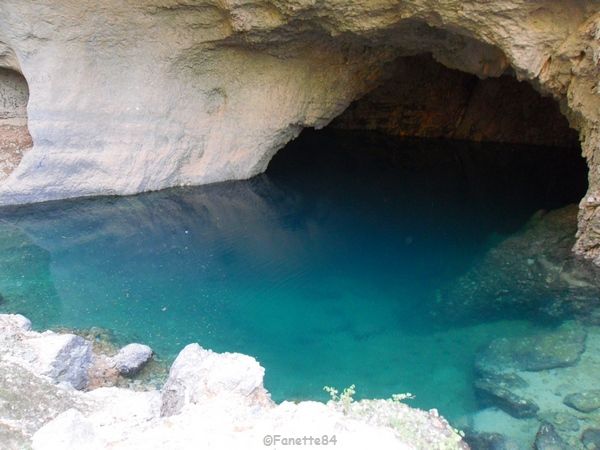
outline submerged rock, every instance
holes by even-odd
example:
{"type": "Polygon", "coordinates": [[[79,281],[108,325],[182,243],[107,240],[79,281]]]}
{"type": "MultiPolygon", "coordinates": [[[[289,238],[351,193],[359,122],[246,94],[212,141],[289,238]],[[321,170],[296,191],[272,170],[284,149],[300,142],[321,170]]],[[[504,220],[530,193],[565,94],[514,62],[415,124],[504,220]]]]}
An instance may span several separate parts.
{"type": "Polygon", "coordinates": [[[534,446],[534,450],[569,450],[566,444],[564,441],[558,434],[555,430],[552,424],[547,423],[543,423],[540,427],[536,435],[534,446]]]}
{"type": "Polygon", "coordinates": [[[581,440],[586,450],[600,450],[600,429],[591,428],[584,431],[581,436],[581,440]]]}
{"type": "Polygon", "coordinates": [[[578,431],[580,427],[579,420],[573,415],[558,411],[550,411],[539,415],[540,420],[550,423],[554,426],[556,430],[566,433],[574,432],[578,431]]]}
{"type": "Polygon", "coordinates": [[[600,390],[590,390],[584,392],[569,394],[564,398],[563,403],[568,406],[581,412],[588,413],[600,408],[600,390]]]}
{"type": "MultiPolygon", "coordinates": [[[[439,293],[448,319],[468,318],[478,322],[482,314],[486,317],[514,318],[516,311],[535,311],[553,318],[560,318],[575,315],[584,322],[590,321],[592,311],[599,307],[600,269],[573,255],[572,249],[575,244],[575,234],[577,230],[577,205],[570,205],[550,212],[540,211],[533,215],[525,227],[517,233],[510,235],[492,247],[481,261],[439,293]]],[[[596,313],[595,322],[600,321],[600,314],[596,313]]]]}
{"type": "Polygon", "coordinates": [[[500,433],[480,432],[471,433],[467,432],[464,439],[470,447],[471,450],[519,450],[517,444],[510,440],[500,433]]]}
{"type": "Polygon", "coordinates": [[[149,346],[137,343],[132,343],[120,349],[118,353],[111,359],[120,374],[126,376],[132,376],[138,373],[148,362],[152,358],[153,352],[149,346]]]}
{"type": "Polygon", "coordinates": [[[476,358],[476,367],[479,373],[486,374],[495,374],[515,370],[536,371],[571,366],[577,363],[585,348],[586,330],[576,323],[571,321],[563,324],[555,330],[530,336],[518,338],[501,338],[493,340],[476,358]]]}
{"type": "Polygon", "coordinates": [[[478,397],[483,404],[488,403],[498,407],[514,417],[521,418],[534,417],[539,410],[539,406],[532,400],[523,397],[510,390],[507,386],[497,382],[490,378],[480,378],[475,381],[475,389],[478,397]]]}

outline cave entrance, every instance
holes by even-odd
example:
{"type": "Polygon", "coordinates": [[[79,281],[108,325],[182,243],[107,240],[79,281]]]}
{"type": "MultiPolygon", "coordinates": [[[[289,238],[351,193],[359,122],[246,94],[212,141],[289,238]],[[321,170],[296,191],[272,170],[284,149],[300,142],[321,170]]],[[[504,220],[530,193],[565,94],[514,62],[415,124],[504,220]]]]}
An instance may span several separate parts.
{"type": "Polygon", "coordinates": [[[321,167],[325,171],[343,165],[345,172],[357,169],[349,176],[361,178],[368,176],[359,169],[373,170],[376,180],[378,171],[388,172],[398,170],[398,175],[410,179],[416,177],[421,188],[433,190],[440,179],[445,193],[461,191],[464,196],[491,210],[509,212],[512,204],[515,225],[523,221],[521,216],[540,210],[554,209],[580,200],[587,190],[587,166],[582,156],[577,132],[571,127],[554,99],[540,95],[529,83],[518,81],[511,72],[496,78],[481,79],[473,75],[445,67],[427,54],[396,59],[385,72],[386,76],[379,86],[349,106],[345,111],[322,130],[306,129],[298,139],[280,151],[270,164],[268,174],[285,167],[290,170],[297,166],[316,175],[321,167]]]}
{"type": "Polygon", "coordinates": [[[499,78],[483,79],[444,67],[427,56],[398,58],[388,78],[377,88],[358,100],[323,130],[308,129],[275,156],[265,174],[272,180],[287,186],[296,183],[298,196],[313,197],[306,205],[307,214],[323,214],[353,235],[342,250],[355,265],[363,252],[373,256],[360,262],[368,270],[385,270],[405,279],[411,295],[424,295],[423,302],[410,302],[410,308],[432,309],[432,304],[446,305],[447,311],[435,306],[440,316],[449,317],[458,310],[463,320],[480,319],[483,314],[511,318],[540,313],[540,308],[560,315],[573,305],[566,294],[590,283],[568,275],[576,267],[571,250],[577,229],[577,204],[587,190],[587,168],[577,137],[553,99],[540,96],[531,86],[507,74],[499,78]],[[536,228],[532,222],[545,216],[549,220],[536,228]],[[425,294],[421,286],[437,286],[425,294]],[[495,301],[499,291],[507,293],[500,301],[495,301]],[[547,306],[550,298],[563,306],[547,306]],[[524,238],[511,240],[515,233],[524,238]],[[356,244],[364,250],[349,248],[356,244]],[[547,211],[561,210],[559,215],[547,211]]]}
{"type": "Polygon", "coordinates": [[[29,98],[28,84],[23,75],[16,71],[0,67],[0,181],[9,176],[18,165],[26,151],[31,148],[33,144],[27,125],[27,105],[29,98]]]}

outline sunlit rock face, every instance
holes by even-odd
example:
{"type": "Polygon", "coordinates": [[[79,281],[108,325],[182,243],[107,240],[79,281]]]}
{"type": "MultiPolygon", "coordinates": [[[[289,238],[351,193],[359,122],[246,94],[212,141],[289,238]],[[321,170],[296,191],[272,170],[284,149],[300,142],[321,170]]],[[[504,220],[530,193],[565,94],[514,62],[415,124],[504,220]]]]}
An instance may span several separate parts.
{"type": "Polygon", "coordinates": [[[426,53],[445,66],[483,77],[497,77],[509,71],[518,79],[530,82],[537,90],[556,99],[571,126],[578,131],[590,169],[588,194],[581,203],[577,251],[600,261],[600,167],[597,154],[600,143],[600,99],[598,69],[600,26],[600,5],[593,2],[569,1],[444,2],[369,0],[315,2],[298,0],[228,2],[166,0],[106,1],[41,0],[34,2],[4,0],[0,5],[0,66],[21,72],[29,84],[28,125],[34,144],[0,185],[0,204],[10,204],[96,194],[128,194],[183,184],[198,184],[250,177],[264,170],[273,154],[305,127],[324,127],[350,104],[385,81],[390,62],[400,57],[426,53]]]}
{"type": "Polygon", "coordinates": [[[0,181],[6,178],[18,165],[22,158],[23,154],[31,148],[32,142],[27,126],[27,113],[28,87],[25,78],[19,73],[13,70],[0,68],[0,181]]]}

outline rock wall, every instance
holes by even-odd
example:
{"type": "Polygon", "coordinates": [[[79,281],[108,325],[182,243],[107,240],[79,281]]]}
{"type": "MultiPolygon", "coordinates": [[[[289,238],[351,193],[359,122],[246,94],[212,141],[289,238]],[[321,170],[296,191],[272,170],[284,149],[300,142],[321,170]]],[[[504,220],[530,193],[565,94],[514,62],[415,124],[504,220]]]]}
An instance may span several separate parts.
{"type": "Polygon", "coordinates": [[[569,147],[578,147],[577,131],[570,128],[567,119],[561,113],[558,105],[552,98],[540,96],[529,83],[518,81],[511,75],[482,79],[467,73],[447,68],[426,55],[398,58],[386,72],[390,78],[364,97],[356,101],[330,125],[336,128],[377,130],[386,134],[397,136],[436,138],[569,147]]]}
{"type": "Polygon", "coordinates": [[[361,0],[317,2],[301,0],[224,0],[138,0],[134,2],[74,0],[1,1],[0,6],[0,66],[22,72],[30,88],[28,119],[34,145],[0,186],[1,205],[97,194],[127,194],[185,184],[197,184],[250,177],[264,170],[273,154],[304,127],[322,127],[384,79],[389,62],[399,57],[431,52],[434,59],[448,67],[484,77],[498,77],[510,68],[518,79],[530,82],[536,89],[555,98],[572,126],[577,129],[590,167],[589,192],[581,203],[577,251],[600,262],[600,101],[599,72],[600,4],[581,0],[427,2],[423,0],[361,0]]]}
{"type": "Polygon", "coordinates": [[[24,152],[32,148],[32,141],[27,126],[27,104],[29,95],[27,83],[24,77],[14,70],[0,69],[0,181],[7,177],[18,165],[22,158],[24,152]]]}

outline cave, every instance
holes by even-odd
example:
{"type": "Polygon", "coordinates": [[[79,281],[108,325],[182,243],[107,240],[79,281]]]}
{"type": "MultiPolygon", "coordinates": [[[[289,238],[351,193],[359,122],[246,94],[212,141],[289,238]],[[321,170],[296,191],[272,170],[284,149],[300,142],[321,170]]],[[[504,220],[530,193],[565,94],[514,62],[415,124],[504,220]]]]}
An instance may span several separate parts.
{"type": "Polygon", "coordinates": [[[484,450],[492,448],[590,448],[600,447],[600,393],[597,382],[600,353],[600,4],[578,0],[425,2],[353,0],[347,2],[150,0],[136,1],[1,0],[0,5],[0,447],[36,450],[94,448],[247,448],[334,444],[341,448],[484,450]]]}
{"type": "Polygon", "coordinates": [[[387,64],[384,74],[372,90],[353,102],[325,127],[305,129],[298,138],[279,151],[270,163],[270,168],[283,166],[321,173],[340,165],[348,167],[354,177],[360,177],[361,163],[377,165],[383,169],[396,167],[407,172],[414,168],[413,176],[444,177],[444,170],[448,171],[447,190],[462,189],[490,209],[500,205],[507,215],[512,201],[515,205],[515,224],[524,217],[516,212],[523,207],[529,215],[541,210],[550,210],[579,202],[586,192],[588,185],[588,170],[581,148],[577,131],[571,128],[558,103],[550,96],[541,94],[528,82],[517,80],[509,67],[500,77],[484,78],[447,67],[436,61],[430,53],[413,56],[400,57],[387,64]],[[427,167],[436,169],[429,174],[421,171],[427,167]]]}

